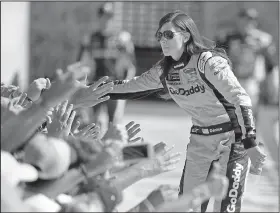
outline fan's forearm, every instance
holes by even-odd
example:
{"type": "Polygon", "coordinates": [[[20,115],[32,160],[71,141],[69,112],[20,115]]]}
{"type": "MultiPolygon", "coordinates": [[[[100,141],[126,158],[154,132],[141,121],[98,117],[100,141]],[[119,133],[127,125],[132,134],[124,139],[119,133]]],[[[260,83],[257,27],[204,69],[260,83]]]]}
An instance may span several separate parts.
{"type": "Polygon", "coordinates": [[[112,174],[115,176],[112,182],[118,189],[123,190],[140,180],[143,179],[143,175],[140,170],[132,166],[119,172],[112,174]]]}

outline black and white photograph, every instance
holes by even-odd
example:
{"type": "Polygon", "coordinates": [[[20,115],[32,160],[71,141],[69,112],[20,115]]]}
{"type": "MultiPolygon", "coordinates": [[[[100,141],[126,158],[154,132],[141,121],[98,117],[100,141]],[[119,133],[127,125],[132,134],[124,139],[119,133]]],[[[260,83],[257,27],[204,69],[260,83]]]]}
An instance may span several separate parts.
{"type": "Polygon", "coordinates": [[[279,212],[279,10],[279,1],[28,1],[1,1],[1,212],[279,212]]]}

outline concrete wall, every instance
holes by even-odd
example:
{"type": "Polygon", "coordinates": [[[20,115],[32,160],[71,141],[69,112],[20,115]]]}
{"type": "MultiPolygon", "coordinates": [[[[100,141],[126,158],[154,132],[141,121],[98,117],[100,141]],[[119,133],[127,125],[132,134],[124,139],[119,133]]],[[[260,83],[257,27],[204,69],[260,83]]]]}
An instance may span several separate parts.
{"type": "Polygon", "coordinates": [[[18,73],[18,78],[19,86],[23,89],[27,87],[28,83],[29,63],[29,7],[30,3],[26,2],[1,2],[1,81],[7,83],[11,83],[16,76],[16,73],[18,73]]]}

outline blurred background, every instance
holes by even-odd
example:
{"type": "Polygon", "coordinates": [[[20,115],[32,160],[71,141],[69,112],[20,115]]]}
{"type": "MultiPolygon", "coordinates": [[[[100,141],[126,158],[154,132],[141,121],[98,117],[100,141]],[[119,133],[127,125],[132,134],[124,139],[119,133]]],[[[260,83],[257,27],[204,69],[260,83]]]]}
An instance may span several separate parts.
{"type": "MultiPolygon", "coordinates": [[[[1,2],[1,81],[25,88],[35,79],[41,77],[52,77],[56,68],[63,68],[76,61],[80,46],[86,39],[88,35],[98,28],[97,17],[98,9],[103,2],[1,2]]],[[[127,30],[131,35],[135,47],[136,65],[136,75],[139,75],[148,69],[161,58],[161,51],[159,45],[154,36],[160,18],[168,12],[179,9],[188,13],[197,24],[202,35],[210,39],[223,42],[227,34],[232,32],[236,27],[236,21],[239,13],[242,9],[253,8],[258,12],[257,20],[259,29],[272,37],[274,45],[271,58],[275,64],[279,65],[279,2],[230,2],[115,2],[113,7],[114,13],[112,28],[127,30]]],[[[278,71],[269,72],[258,86],[261,90],[257,109],[258,117],[257,121],[258,137],[265,143],[269,159],[268,164],[258,182],[258,187],[249,181],[247,193],[244,204],[245,211],[278,211],[279,191],[278,177],[279,159],[279,120],[278,116],[279,106],[279,68],[278,71]]],[[[170,144],[175,144],[177,151],[185,150],[188,142],[191,119],[172,102],[159,100],[154,97],[150,97],[140,101],[129,101],[124,116],[124,123],[133,120],[141,124],[143,137],[155,142],[164,141],[170,144]]],[[[178,186],[184,162],[183,157],[178,168],[174,172],[149,180],[142,181],[126,190],[128,200],[132,193],[139,197],[144,196],[155,187],[156,183],[168,181],[178,186]],[[133,187],[140,189],[136,195],[133,187]]],[[[120,209],[129,208],[120,205],[120,209]]]]}

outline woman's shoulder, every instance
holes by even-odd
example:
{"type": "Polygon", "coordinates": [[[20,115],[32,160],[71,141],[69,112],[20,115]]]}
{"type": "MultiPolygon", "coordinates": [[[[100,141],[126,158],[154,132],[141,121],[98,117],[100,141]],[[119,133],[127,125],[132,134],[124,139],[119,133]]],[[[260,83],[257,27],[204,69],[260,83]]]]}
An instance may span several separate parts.
{"type": "Polygon", "coordinates": [[[158,72],[162,72],[164,65],[164,61],[165,60],[161,59],[155,63],[152,67],[152,68],[150,69],[155,70],[158,72]]]}
{"type": "Polygon", "coordinates": [[[205,51],[198,53],[195,55],[197,60],[197,67],[199,71],[203,72],[203,71],[208,60],[213,57],[213,53],[210,51],[205,51]]]}
{"type": "Polygon", "coordinates": [[[153,66],[156,67],[163,67],[164,65],[164,59],[160,59],[160,60],[156,62],[153,66]]]}
{"type": "Polygon", "coordinates": [[[153,65],[152,66],[151,68],[142,74],[143,75],[150,75],[160,77],[163,72],[163,66],[161,62],[159,61],[157,62],[153,65]]]}
{"type": "Polygon", "coordinates": [[[219,63],[226,63],[228,62],[228,58],[227,58],[226,54],[221,51],[221,52],[217,50],[210,50],[208,51],[204,51],[198,54],[197,57],[197,67],[199,71],[204,72],[205,66],[207,64],[212,65],[214,62],[214,64],[219,63]]]}
{"type": "Polygon", "coordinates": [[[222,48],[214,48],[216,49],[209,50],[205,50],[195,54],[199,59],[206,58],[208,58],[216,56],[226,57],[227,55],[226,51],[222,48]]]}

